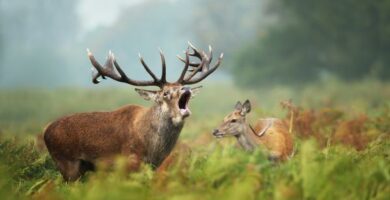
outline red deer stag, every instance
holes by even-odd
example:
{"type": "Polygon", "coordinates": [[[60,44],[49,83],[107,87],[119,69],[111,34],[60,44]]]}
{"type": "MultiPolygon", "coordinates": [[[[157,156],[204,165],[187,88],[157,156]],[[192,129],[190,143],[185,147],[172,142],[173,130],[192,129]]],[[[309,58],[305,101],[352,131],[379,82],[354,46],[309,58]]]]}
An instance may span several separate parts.
{"type": "Polygon", "coordinates": [[[270,160],[279,161],[285,160],[292,156],[293,152],[293,139],[289,131],[287,124],[282,120],[275,118],[271,118],[259,119],[254,128],[250,124],[246,122],[246,115],[250,112],[251,108],[249,100],[246,100],[242,105],[241,102],[237,102],[234,111],[225,117],[219,128],[213,131],[213,135],[218,138],[226,136],[233,136],[237,138],[237,140],[241,147],[248,151],[252,151],[261,145],[263,145],[267,151],[270,160]]]}
{"type": "Polygon", "coordinates": [[[63,117],[49,124],[44,133],[44,140],[48,150],[63,177],[67,181],[75,181],[87,171],[94,169],[97,160],[110,159],[117,155],[127,156],[133,163],[133,168],[138,168],[141,161],[148,163],[154,168],[158,167],[173,149],[184,124],[184,119],[191,114],[188,105],[190,99],[200,87],[191,88],[184,86],[198,83],[215,71],[221,63],[223,55],[222,53],[214,66],[210,67],[212,56],[211,46],[208,53],[198,50],[190,44],[185,53],[185,59],[178,57],[184,64],[184,68],[176,82],[171,83],[166,81],[166,65],[164,56],[160,49],[160,54],[162,65],[162,73],[160,79],[155,76],[140,55],[140,61],[147,72],[153,80],[147,81],[139,81],[129,78],[120,67],[111,51],[104,66],[97,62],[92,53],[88,50],[88,56],[93,66],[93,83],[99,83],[98,77],[104,78],[108,77],[114,80],[136,86],[156,86],[160,88],[158,91],[135,88],[139,95],[145,99],[154,101],[154,105],[148,108],[136,105],[128,105],[111,112],[100,112],[80,113],[63,117]],[[200,60],[199,63],[190,61],[190,57],[200,60]]]}

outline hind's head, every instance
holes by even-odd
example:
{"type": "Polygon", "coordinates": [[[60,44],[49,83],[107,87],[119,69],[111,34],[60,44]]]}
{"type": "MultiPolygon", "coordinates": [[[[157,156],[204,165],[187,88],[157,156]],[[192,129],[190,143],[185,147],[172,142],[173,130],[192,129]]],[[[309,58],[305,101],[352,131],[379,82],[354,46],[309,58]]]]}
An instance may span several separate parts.
{"type": "Polygon", "coordinates": [[[238,136],[241,134],[243,134],[246,129],[246,115],[250,112],[251,108],[251,104],[249,100],[247,100],[243,103],[242,104],[239,100],[236,104],[234,108],[234,111],[229,114],[225,117],[223,121],[217,129],[214,129],[213,134],[215,137],[220,138],[227,136],[238,136]]]}

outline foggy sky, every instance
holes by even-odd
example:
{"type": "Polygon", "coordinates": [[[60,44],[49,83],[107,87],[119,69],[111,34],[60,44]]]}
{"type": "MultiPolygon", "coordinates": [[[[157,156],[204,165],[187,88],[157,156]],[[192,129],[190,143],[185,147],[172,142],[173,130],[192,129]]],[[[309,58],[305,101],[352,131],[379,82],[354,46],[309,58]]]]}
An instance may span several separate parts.
{"type": "Polygon", "coordinates": [[[133,5],[135,5],[146,0],[87,0],[81,0],[77,8],[77,12],[80,17],[81,21],[81,25],[82,31],[90,31],[100,26],[106,26],[110,25],[115,22],[115,21],[119,16],[121,10],[133,5]]]}

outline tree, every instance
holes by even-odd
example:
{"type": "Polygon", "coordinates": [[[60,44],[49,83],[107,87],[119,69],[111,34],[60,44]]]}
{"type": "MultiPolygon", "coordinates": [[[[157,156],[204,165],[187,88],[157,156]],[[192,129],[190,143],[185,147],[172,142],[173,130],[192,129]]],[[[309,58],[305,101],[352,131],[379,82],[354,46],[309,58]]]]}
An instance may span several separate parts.
{"type": "Polygon", "coordinates": [[[246,1],[228,0],[223,1],[215,0],[198,0],[192,2],[194,3],[191,22],[184,28],[188,29],[192,29],[197,43],[205,47],[210,44],[216,48],[220,52],[224,52],[225,56],[223,62],[223,69],[231,69],[234,65],[233,61],[238,50],[250,43],[255,38],[258,31],[263,24],[267,23],[268,19],[266,16],[262,15],[261,8],[262,10],[264,0],[244,0],[246,1]]]}
{"type": "Polygon", "coordinates": [[[304,83],[318,79],[323,74],[331,73],[347,80],[356,80],[369,76],[373,76],[385,80],[390,79],[390,60],[388,54],[390,50],[390,2],[383,0],[374,1],[366,0],[342,0],[335,2],[324,0],[299,0],[295,1],[281,0],[271,2],[270,9],[277,18],[277,22],[272,25],[262,34],[258,37],[257,41],[243,50],[237,58],[235,72],[237,82],[248,86],[272,82],[277,83],[304,83]]]}

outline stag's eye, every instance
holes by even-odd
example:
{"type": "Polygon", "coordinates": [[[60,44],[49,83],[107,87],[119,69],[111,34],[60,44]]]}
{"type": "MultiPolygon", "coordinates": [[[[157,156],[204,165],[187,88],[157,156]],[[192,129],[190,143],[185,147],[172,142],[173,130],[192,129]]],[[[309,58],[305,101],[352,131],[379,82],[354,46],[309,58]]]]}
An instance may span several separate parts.
{"type": "Polygon", "coordinates": [[[231,122],[232,123],[238,122],[237,121],[236,119],[232,119],[231,122]]]}
{"type": "Polygon", "coordinates": [[[166,91],[163,93],[164,97],[166,97],[170,94],[168,93],[170,92],[166,91]]]}

